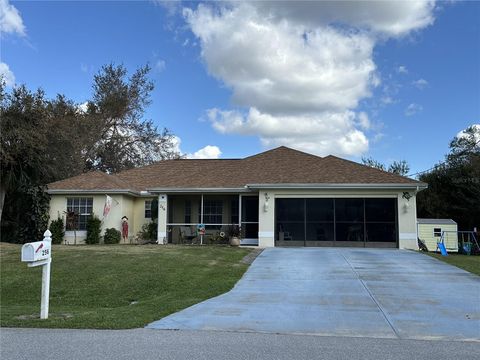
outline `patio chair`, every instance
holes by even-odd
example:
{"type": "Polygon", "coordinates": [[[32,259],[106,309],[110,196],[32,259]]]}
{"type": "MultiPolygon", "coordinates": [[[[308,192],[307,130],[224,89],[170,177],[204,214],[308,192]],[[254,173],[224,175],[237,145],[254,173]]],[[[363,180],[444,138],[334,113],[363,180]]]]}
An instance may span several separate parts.
{"type": "Polygon", "coordinates": [[[193,238],[194,240],[197,236],[196,232],[192,230],[192,228],[188,226],[180,226],[180,236],[182,243],[185,243],[185,240],[187,240],[191,242],[193,242],[193,238]]]}

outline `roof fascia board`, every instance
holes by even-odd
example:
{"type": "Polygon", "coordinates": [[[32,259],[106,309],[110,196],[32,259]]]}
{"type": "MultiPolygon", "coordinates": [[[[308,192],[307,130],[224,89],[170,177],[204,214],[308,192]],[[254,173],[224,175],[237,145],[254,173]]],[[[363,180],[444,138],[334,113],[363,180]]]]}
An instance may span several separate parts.
{"type": "Polygon", "coordinates": [[[247,192],[251,192],[252,190],[243,186],[242,188],[150,188],[146,190],[152,193],[232,193],[247,192]]]}
{"type": "Polygon", "coordinates": [[[63,194],[126,194],[131,195],[140,196],[140,192],[134,191],[127,189],[108,189],[94,190],[74,189],[48,189],[46,193],[54,195],[63,194]]]}
{"type": "Polygon", "coordinates": [[[429,186],[425,183],[414,183],[410,184],[400,183],[371,183],[367,184],[357,183],[317,183],[315,184],[311,183],[307,184],[293,183],[288,183],[286,184],[247,184],[246,186],[251,189],[278,189],[282,188],[289,189],[414,189],[419,191],[427,188],[429,186]]]}

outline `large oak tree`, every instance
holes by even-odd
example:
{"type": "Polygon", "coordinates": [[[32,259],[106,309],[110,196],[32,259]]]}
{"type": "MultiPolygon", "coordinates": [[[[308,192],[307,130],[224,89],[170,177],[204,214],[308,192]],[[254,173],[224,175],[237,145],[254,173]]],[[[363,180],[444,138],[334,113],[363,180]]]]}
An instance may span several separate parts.
{"type": "Polygon", "coordinates": [[[144,118],[145,111],[150,102],[154,84],[148,79],[149,67],[145,66],[137,70],[129,78],[125,66],[109,64],[103,67],[94,78],[92,96],[86,108],[62,95],[49,100],[41,89],[32,92],[24,85],[6,91],[5,82],[0,78],[0,165],[1,169],[0,188],[0,218],[2,230],[2,240],[23,242],[39,236],[45,229],[48,218],[45,213],[48,206],[48,197],[44,192],[44,185],[94,169],[112,173],[138,166],[146,165],[159,160],[179,157],[173,135],[166,129],[159,130],[152,121],[144,118]]]}

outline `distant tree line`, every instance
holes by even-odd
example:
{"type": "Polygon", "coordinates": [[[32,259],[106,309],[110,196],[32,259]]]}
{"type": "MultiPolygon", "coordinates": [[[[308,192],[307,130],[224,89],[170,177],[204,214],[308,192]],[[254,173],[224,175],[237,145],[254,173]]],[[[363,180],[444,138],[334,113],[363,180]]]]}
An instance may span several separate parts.
{"type": "MultiPolygon", "coordinates": [[[[480,126],[476,125],[469,127],[451,141],[449,147],[449,153],[445,156],[445,160],[427,171],[419,173],[418,180],[428,183],[428,188],[418,193],[417,198],[417,215],[421,218],[450,218],[457,222],[460,230],[471,230],[475,227],[480,230],[480,126]]],[[[362,162],[366,165],[401,175],[407,175],[409,171],[408,163],[404,160],[392,163],[388,168],[383,164],[371,158],[363,158],[362,162]]]]}
{"type": "Polygon", "coordinates": [[[362,157],[362,163],[365,165],[385,171],[386,171],[403,176],[407,175],[410,169],[409,165],[408,164],[405,160],[397,161],[393,161],[388,167],[386,166],[382,163],[370,157],[362,157]]]}
{"type": "Polygon", "coordinates": [[[428,189],[420,192],[417,197],[417,209],[418,217],[433,218],[450,218],[458,223],[459,230],[471,230],[475,227],[480,230],[480,125],[468,127],[461,135],[454,138],[450,144],[450,151],[447,155],[444,162],[436,165],[433,169],[420,175],[419,180],[428,183],[428,189]]]}
{"type": "Polygon", "coordinates": [[[88,171],[99,170],[112,173],[166,159],[176,158],[180,156],[176,149],[173,134],[167,129],[158,129],[151,120],[144,119],[145,108],[150,104],[154,83],[148,79],[149,65],[137,69],[129,78],[124,65],[106,65],[94,76],[91,99],[84,104],[77,103],[60,94],[49,100],[42,89],[31,91],[24,84],[7,91],[4,80],[0,78],[0,206],[1,240],[21,243],[41,238],[43,231],[47,228],[49,195],[45,193],[45,185],[51,182],[77,175],[88,171]]]}

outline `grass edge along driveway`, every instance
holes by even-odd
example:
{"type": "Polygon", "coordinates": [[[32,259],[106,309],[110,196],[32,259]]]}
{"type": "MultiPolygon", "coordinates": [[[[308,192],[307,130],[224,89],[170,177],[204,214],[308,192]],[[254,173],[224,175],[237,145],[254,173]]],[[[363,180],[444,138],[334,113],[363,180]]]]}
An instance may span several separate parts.
{"type": "Polygon", "coordinates": [[[439,260],[467,271],[480,276],[480,256],[476,255],[466,255],[453,253],[449,253],[448,256],[442,256],[441,254],[428,252],[426,254],[439,260]]]}
{"type": "Polygon", "coordinates": [[[140,327],[197,303],[229,291],[249,267],[240,260],[252,250],[243,248],[208,246],[166,246],[150,245],[140,246],[118,245],[70,246],[61,245],[53,246],[50,298],[50,315],[48,320],[40,320],[41,267],[28,268],[26,264],[20,262],[20,245],[0,243],[0,326],[8,327],[83,328],[106,329],[119,329],[140,327]]]}

